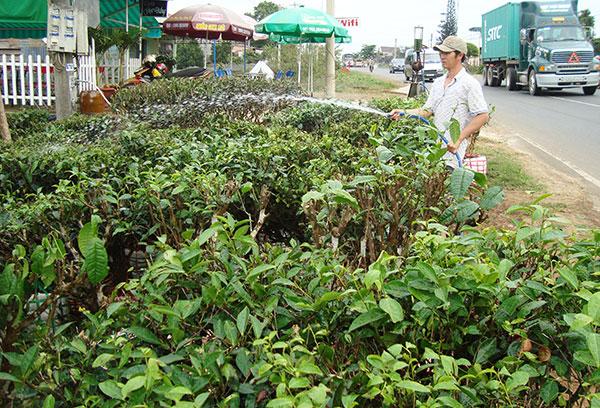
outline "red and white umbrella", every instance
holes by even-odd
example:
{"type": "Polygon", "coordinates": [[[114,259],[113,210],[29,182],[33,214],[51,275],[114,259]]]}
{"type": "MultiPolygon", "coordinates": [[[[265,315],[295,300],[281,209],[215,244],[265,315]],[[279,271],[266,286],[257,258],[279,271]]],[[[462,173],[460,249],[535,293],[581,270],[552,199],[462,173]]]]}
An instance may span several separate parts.
{"type": "Polygon", "coordinates": [[[209,40],[219,39],[237,41],[245,41],[252,37],[254,30],[253,25],[247,21],[244,17],[232,10],[220,6],[209,4],[201,4],[187,7],[180,10],[167,18],[163,23],[163,33],[184,37],[187,36],[194,38],[211,39],[209,40]]]}

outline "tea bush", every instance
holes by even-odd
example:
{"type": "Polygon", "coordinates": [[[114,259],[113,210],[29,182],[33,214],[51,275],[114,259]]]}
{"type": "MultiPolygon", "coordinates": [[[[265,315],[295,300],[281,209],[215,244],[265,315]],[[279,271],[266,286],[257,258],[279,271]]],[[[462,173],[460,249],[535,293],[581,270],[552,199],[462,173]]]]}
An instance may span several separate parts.
{"type": "MultiPolygon", "coordinates": [[[[0,218],[0,336],[0,401],[11,406],[333,407],[374,406],[572,406],[586,398],[593,407],[600,404],[592,389],[599,379],[597,270],[600,232],[580,241],[565,235],[539,203],[510,210],[530,212],[531,222],[518,224],[513,231],[468,227],[503,199],[502,190],[488,185],[485,176],[460,169],[448,175],[439,160],[444,151],[437,143],[437,130],[412,119],[392,122],[381,116],[325,104],[299,104],[280,83],[224,81],[165,81],[121,91],[114,104],[125,116],[78,117],[56,122],[0,147],[0,175],[3,185],[0,218]],[[229,94],[285,96],[264,106],[237,105],[196,110],[191,100],[225,100],[229,94]],[[151,103],[182,110],[172,116],[151,103]],[[71,313],[59,318],[58,308],[67,303],[71,313]],[[133,258],[141,258],[145,268],[133,270],[133,258]]],[[[385,111],[419,102],[395,99],[374,101],[372,106],[385,111]]]]}

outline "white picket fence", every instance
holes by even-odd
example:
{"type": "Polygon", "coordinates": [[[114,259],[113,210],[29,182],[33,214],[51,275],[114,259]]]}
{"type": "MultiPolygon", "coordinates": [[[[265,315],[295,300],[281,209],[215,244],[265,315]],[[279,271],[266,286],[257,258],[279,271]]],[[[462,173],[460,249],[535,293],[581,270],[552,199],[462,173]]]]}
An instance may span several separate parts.
{"type": "MultiPolygon", "coordinates": [[[[10,54],[11,55],[1,54],[0,59],[0,88],[2,92],[2,97],[4,105],[44,105],[51,106],[55,100],[54,87],[54,67],[51,63],[49,56],[29,56],[10,54]]],[[[75,80],[79,92],[108,84],[118,84],[122,82],[119,73],[119,60],[105,60],[97,71],[95,60],[93,56],[80,56],[75,58],[70,62],[76,71],[75,80]]],[[[126,78],[133,76],[135,70],[139,67],[141,62],[139,58],[130,58],[127,71],[126,78]]]]}

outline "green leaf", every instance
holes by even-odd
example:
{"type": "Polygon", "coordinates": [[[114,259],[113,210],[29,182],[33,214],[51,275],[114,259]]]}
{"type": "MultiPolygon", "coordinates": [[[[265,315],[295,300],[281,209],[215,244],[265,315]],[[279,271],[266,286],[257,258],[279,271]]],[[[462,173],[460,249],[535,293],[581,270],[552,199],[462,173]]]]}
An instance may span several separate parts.
{"type": "Polygon", "coordinates": [[[236,355],[236,364],[238,368],[245,378],[250,372],[251,366],[252,368],[252,363],[249,357],[250,353],[246,348],[240,348],[236,355]]]}
{"type": "Polygon", "coordinates": [[[104,353],[100,355],[93,361],[92,366],[92,368],[102,367],[106,366],[106,363],[113,359],[114,355],[112,354],[104,353]]]}
{"type": "Polygon", "coordinates": [[[410,390],[415,392],[426,393],[431,393],[430,389],[416,382],[408,380],[402,380],[404,381],[399,381],[396,383],[396,387],[405,389],[410,390]]]}
{"type": "Polygon", "coordinates": [[[270,264],[262,264],[252,269],[248,274],[247,279],[250,279],[267,271],[275,268],[275,266],[270,264]]]}
{"type": "Polygon", "coordinates": [[[323,375],[323,374],[320,368],[316,365],[307,361],[304,361],[298,366],[297,370],[299,373],[308,374],[323,375]]]}
{"type": "Polygon", "coordinates": [[[89,222],[83,226],[79,232],[78,237],[78,243],[79,249],[83,256],[87,258],[87,251],[88,245],[90,240],[97,237],[98,234],[97,225],[89,222]]]}
{"type": "Polygon", "coordinates": [[[331,190],[331,194],[333,194],[333,198],[335,202],[350,205],[358,211],[360,208],[356,199],[349,193],[345,190],[341,189],[333,189],[335,190],[331,190]]]}
{"type": "Polygon", "coordinates": [[[20,365],[22,374],[25,378],[29,376],[29,372],[36,360],[38,356],[39,349],[39,345],[35,345],[28,349],[24,354],[20,365]]]}
{"type": "Polygon", "coordinates": [[[108,273],[108,254],[101,240],[97,237],[93,237],[87,243],[85,255],[85,267],[89,280],[94,284],[98,284],[105,278],[108,273]]]}
{"type": "Polygon", "coordinates": [[[396,155],[390,150],[384,146],[377,146],[376,151],[379,161],[383,163],[386,163],[394,157],[396,155]]]}
{"type": "Polygon", "coordinates": [[[482,187],[487,187],[488,181],[487,177],[485,174],[477,172],[474,172],[474,180],[476,184],[482,187]]]}
{"type": "Polygon", "coordinates": [[[325,385],[321,384],[319,386],[311,388],[308,392],[309,397],[317,407],[324,406],[327,399],[327,393],[328,389],[325,385]]]}
{"type": "Polygon", "coordinates": [[[600,334],[594,333],[586,333],[586,342],[588,347],[588,351],[589,351],[593,359],[595,367],[600,367],[600,334]]]}
{"type": "Polygon", "coordinates": [[[468,200],[463,200],[457,204],[450,207],[443,212],[441,216],[441,221],[444,223],[448,223],[452,221],[456,223],[462,222],[476,215],[479,208],[478,204],[472,201],[468,200]]]}
{"type": "Polygon", "coordinates": [[[476,354],[475,363],[481,364],[486,362],[495,352],[497,344],[496,338],[490,338],[492,339],[487,339],[482,342],[476,354]]]}
{"type": "Polygon", "coordinates": [[[464,406],[453,398],[451,397],[445,396],[441,396],[436,399],[436,401],[440,402],[444,407],[457,408],[464,408],[464,406]]]}
{"type": "Polygon", "coordinates": [[[54,396],[50,394],[45,399],[42,408],[54,408],[55,406],[55,400],[54,396]]]}
{"type": "Polygon", "coordinates": [[[198,245],[202,245],[206,243],[211,237],[213,237],[218,230],[218,228],[214,227],[213,228],[209,228],[203,231],[200,235],[197,240],[198,241],[198,245]]]}
{"type": "Polygon", "coordinates": [[[380,300],[379,307],[388,314],[392,322],[395,323],[402,321],[404,318],[403,310],[399,302],[392,298],[388,297],[380,300]]]}
{"type": "Polygon", "coordinates": [[[10,381],[18,383],[21,383],[22,381],[22,380],[8,373],[2,372],[0,372],[0,380],[6,381],[10,381]]]}
{"type": "Polygon", "coordinates": [[[122,400],[123,399],[121,391],[121,389],[117,383],[113,380],[107,380],[107,381],[100,383],[99,386],[100,390],[106,395],[111,398],[122,400]]]}
{"type": "Polygon", "coordinates": [[[540,391],[540,395],[546,404],[550,404],[553,400],[557,398],[559,393],[559,389],[558,385],[556,381],[549,380],[545,382],[540,391]]]}
{"type": "Polygon", "coordinates": [[[193,393],[187,388],[183,386],[175,386],[177,387],[173,387],[164,395],[168,398],[176,402],[180,401],[183,396],[186,395],[192,395],[193,393]]]}
{"type": "Polygon", "coordinates": [[[295,377],[291,378],[288,385],[290,389],[297,389],[306,388],[310,387],[311,383],[308,377],[295,377]]]}
{"type": "Polygon", "coordinates": [[[154,333],[148,329],[143,327],[134,326],[127,329],[125,331],[130,333],[134,335],[139,339],[145,342],[157,345],[161,345],[161,343],[154,333]]]}
{"type": "Polygon", "coordinates": [[[576,314],[574,319],[570,326],[571,331],[572,330],[576,330],[584,327],[590,324],[594,321],[593,318],[585,314],[576,314]]]}
{"type": "Polygon", "coordinates": [[[239,333],[243,336],[245,333],[247,327],[249,315],[249,308],[246,306],[238,315],[236,319],[236,323],[239,333]]]}
{"type": "Polygon", "coordinates": [[[518,229],[516,236],[516,242],[519,242],[528,238],[536,234],[539,234],[540,230],[539,228],[528,226],[524,227],[518,229]]]}
{"type": "Polygon", "coordinates": [[[138,375],[128,380],[128,381],[123,387],[121,391],[123,399],[126,398],[132,392],[143,387],[145,383],[145,376],[141,375],[138,375]]]}
{"type": "Polygon", "coordinates": [[[596,292],[589,298],[587,306],[587,313],[596,323],[600,323],[600,292],[596,292]]]}
{"type": "Polygon", "coordinates": [[[579,287],[579,282],[575,272],[569,269],[564,268],[560,268],[558,271],[561,277],[567,281],[573,288],[577,290],[579,287]]]}
{"type": "Polygon", "coordinates": [[[316,191],[310,191],[306,193],[305,193],[302,198],[302,204],[303,206],[311,200],[319,201],[323,200],[324,196],[324,194],[320,192],[316,191]]]}
{"type": "Polygon", "coordinates": [[[252,315],[250,317],[255,337],[255,338],[259,338],[261,337],[264,326],[259,320],[259,319],[252,315]]]}
{"type": "Polygon", "coordinates": [[[387,314],[383,310],[379,309],[374,309],[363,313],[356,318],[352,323],[349,329],[349,333],[350,332],[356,329],[377,321],[383,318],[387,314]]]}
{"type": "Polygon", "coordinates": [[[474,179],[474,173],[470,170],[462,168],[455,168],[452,174],[450,184],[450,191],[454,198],[458,200],[464,197],[466,193],[474,179]]]}
{"type": "Polygon", "coordinates": [[[284,397],[282,398],[276,398],[269,401],[267,405],[268,408],[286,408],[293,407],[293,398],[289,397],[284,397]]]}
{"type": "Polygon", "coordinates": [[[493,186],[487,190],[484,194],[481,199],[481,203],[480,205],[482,209],[486,211],[497,206],[497,205],[501,203],[504,198],[505,194],[504,190],[498,186],[493,186]]]}
{"type": "Polygon", "coordinates": [[[115,303],[111,303],[107,308],[107,317],[109,317],[119,309],[123,306],[124,302],[113,302],[115,303]]]}
{"type": "Polygon", "coordinates": [[[452,118],[450,121],[449,126],[449,132],[453,143],[455,143],[459,140],[461,131],[459,122],[456,118],[452,118]]]}
{"type": "Polygon", "coordinates": [[[509,391],[517,387],[525,385],[529,380],[530,377],[528,372],[522,371],[517,371],[511,375],[506,381],[506,385],[509,391]]]}

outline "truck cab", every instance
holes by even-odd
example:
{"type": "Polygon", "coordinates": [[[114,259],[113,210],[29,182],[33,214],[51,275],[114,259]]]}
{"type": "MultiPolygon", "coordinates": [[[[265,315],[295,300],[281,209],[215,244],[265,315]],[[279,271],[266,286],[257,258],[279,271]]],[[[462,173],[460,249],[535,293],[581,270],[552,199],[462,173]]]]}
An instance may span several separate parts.
{"type": "Polygon", "coordinates": [[[483,15],[484,29],[490,26],[484,39],[482,54],[484,65],[484,85],[497,86],[505,79],[507,90],[516,90],[525,85],[531,95],[539,95],[542,88],[553,90],[581,87],[586,95],[594,95],[600,80],[599,65],[594,59],[593,48],[579,22],[576,14],[577,0],[567,1],[527,1],[520,3],[509,3],[483,15]]]}

